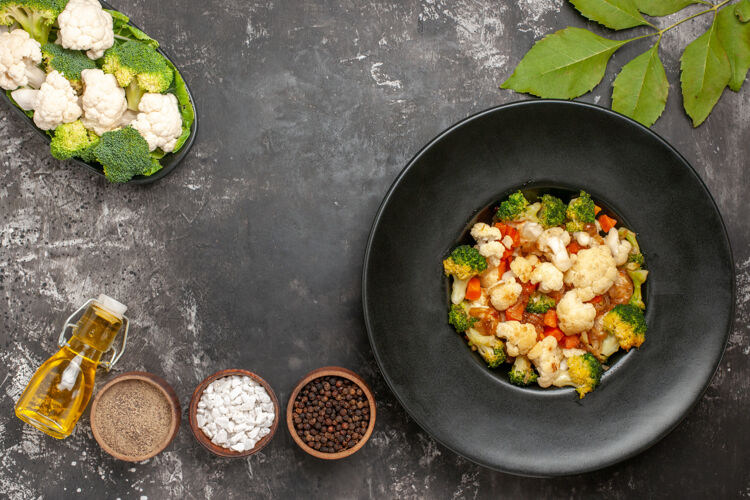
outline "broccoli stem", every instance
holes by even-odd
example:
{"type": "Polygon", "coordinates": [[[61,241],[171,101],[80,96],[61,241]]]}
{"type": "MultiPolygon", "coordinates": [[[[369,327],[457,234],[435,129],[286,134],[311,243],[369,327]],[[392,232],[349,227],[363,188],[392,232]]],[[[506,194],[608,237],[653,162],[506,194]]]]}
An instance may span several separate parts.
{"type": "Polygon", "coordinates": [[[138,106],[141,99],[145,92],[137,83],[135,80],[130,83],[126,89],[126,96],[128,104],[128,109],[133,111],[138,112],[139,110],[138,106]]]}
{"type": "Polygon", "coordinates": [[[8,10],[13,12],[12,16],[21,27],[30,34],[30,36],[43,45],[47,43],[52,24],[45,17],[19,6],[16,6],[8,10]]]}

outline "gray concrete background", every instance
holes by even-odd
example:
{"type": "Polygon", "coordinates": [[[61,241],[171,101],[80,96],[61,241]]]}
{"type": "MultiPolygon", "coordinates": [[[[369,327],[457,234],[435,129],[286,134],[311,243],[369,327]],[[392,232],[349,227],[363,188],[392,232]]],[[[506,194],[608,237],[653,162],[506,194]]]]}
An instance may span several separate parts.
{"type": "MultiPolygon", "coordinates": [[[[150,187],[114,186],[76,166],[51,159],[42,140],[4,105],[0,106],[0,430],[0,498],[211,498],[280,497],[357,498],[628,497],[632,496],[733,497],[750,496],[748,413],[750,382],[748,323],[750,319],[750,230],[746,199],[750,181],[745,165],[750,133],[749,91],[725,93],[709,120],[695,131],[682,111],[678,75],[680,49],[701,33],[709,20],[701,17],[664,36],[662,55],[672,87],[667,111],[654,128],[684,154],[707,183],[725,217],[735,253],[738,278],[737,322],[721,365],[702,401],[668,437],[641,455],[611,468],[582,476],[547,480],[519,478],[478,467],[437,444],[407,417],[382,380],[367,343],[360,302],[360,270],[367,234],[378,204],[398,172],[423,144],[455,121],[491,106],[525,97],[497,88],[537,37],[568,25],[591,27],[563,0],[245,1],[198,2],[124,0],[114,3],[171,52],[198,99],[200,134],[186,162],[169,177],[150,187]],[[375,389],[379,405],[376,431],[365,449],[345,461],[324,464],[300,452],[282,427],[266,450],[250,459],[227,461],[210,455],[194,441],[186,422],[168,450],[149,462],[134,465],[115,461],[97,448],[85,414],[72,437],[60,442],[37,432],[13,417],[12,406],[35,368],[55,351],[55,336],[65,317],[83,301],[103,291],[128,304],[133,325],[131,345],[114,373],[139,369],[163,375],[175,388],[185,408],[195,386],[209,373],[232,366],[254,370],[270,382],[284,405],[295,380],[318,365],[339,364],[360,372],[375,389]]],[[[582,99],[608,106],[616,69],[648,46],[642,41],[615,54],[602,84],[582,99]]],[[[113,376],[99,372],[98,387],[113,376]]]]}

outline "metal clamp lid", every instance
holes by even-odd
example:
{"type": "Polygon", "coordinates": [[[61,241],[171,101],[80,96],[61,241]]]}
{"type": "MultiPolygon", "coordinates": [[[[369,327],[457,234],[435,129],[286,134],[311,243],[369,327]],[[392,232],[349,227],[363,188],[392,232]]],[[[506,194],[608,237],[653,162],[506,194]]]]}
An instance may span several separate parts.
{"type": "MultiPolygon", "coordinates": [[[[129,321],[127,317],[123,315],[122,317],[124,328],[121,343],[119,350],[112,345],[106,352],[113,351],[109,360],[99,363],[104,367],[107,372],[117,363],[124,352],[127,344],[127,339],[129,327],[129,321]]],[[[66,338],[67,329],[76,329],[77,324],[73,322],[74,318],[96,301],[95,299],[90,299],[68,317],[61,331],[58,341],[58,345],[62,347],[69,344],[66,338]]]]}

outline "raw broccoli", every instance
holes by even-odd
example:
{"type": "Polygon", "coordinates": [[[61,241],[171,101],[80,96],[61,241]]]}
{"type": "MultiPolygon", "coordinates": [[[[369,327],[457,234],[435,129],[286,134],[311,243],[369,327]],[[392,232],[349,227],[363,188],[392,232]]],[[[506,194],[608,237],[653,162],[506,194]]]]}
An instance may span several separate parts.
{"type": "Polygon", "coordinates": [[[17,23],[33,38],[41,44],[46,44],[48,40],[51,27],[56,21],[58,16],[66,6],[68,0],[0,0],[0,24],[10,26],[17,23]]]}
{"type": "Polygon", "coordinates": [[[511,369],[509,372],[509,379],[512,384],[520,386],[527,386],[537,381],[538,376],[530,362],[526,356],[517,356],[511,369]]]}
{"type": "Polygon", "coordinates": [[[149,172],[157,161],[150,156],[148,144],[138,131],[128,125],[128,127],[104,133],[100,138],[99,143],[94,147],[93,152],[96,159],[103,167],[105,175],[110,181],[120,183],[127,182],[134,176],[149,172]]]}
{"type": "Polygon", "coordinates": [[[629,301],[629,304],[639,307],[641,310],[646,308],[642,295],[642,286],[645,282],[648,275],[648,271],[641,269],[629,270],[627,271],[633,283],[633,292],[629,301]]]}
{"type": "Polygon", "coordinates": [[[545,194],[541,198],[541,208],[538,214],[539,222],[546,228],[562,225],[565,221],[566,215],[566,205],[557,197],[545,194]]]}
{"type": "Polygon", "coordinates": [[[100,139],[94,132],[87,129],[80,120],[74,122],[62,124],[57,127],[51,140],[50,147],[52,156],[60,160],[65,160],[73,157],[77,157],[89,162],[96,160],[93,152],[100,139]]]}
{"type": "Polygon", "coordinates": [[[544,294],[536,292],[531,295],[526,307],[526,311],[530,313],[540,314],[544,314],[550,309],[556,307],[556,301],[552,298],[544,294]]]}
{"type": "Polygon", "coordinates": [[[43,59],[48,72],[56,70],[68,79],[75,90],[79,92],[82,91],[81,72],[86,69],[96,69],[96,63],[88,57],[82,51],[66,49],[57,44],[51,43],[47,43],[41,47],[43,59]]]}
{"type": "Polygon", "coordinates": [[[496,218],[501,221],[512,221],[519,217],[525,210],[528,207],[529,203],[520,190],[509,196],[507,200],[503,201],[500,205],[496,213],[496,218]]]}
{"type": "Polygon", "coordinates": [[[153,45],[145,41],[137,41],[131,40],[113,47],[105,52],[102,70],[106,73],[113,74],[121,87],[126,87],[126,94],[129,110],[138,111],[138,105],[143,94],[147,92],[162,93],[168,90],[174,78],[174,72],[164,57],[156,51],[153,45]]]}
{"type": "Polygon", "coordinates": [[[614,335],[623,349],[628,350],[633,347],[639,347],[644,341],[647,326],[645,320],[642,310],[635,305],[627,304],[622,304],[616,306],[604,316],[603,322],[603,326],[607,333],[614,335]]]}
{"type": "Polygon", "coordinates": [[[503,342],[493,335],[484,336],[472,328],[469,328],[466,332],[467,339],[470,346],[474,347],[490,368],[496,368],[502,364],[506,358],[503,342]]]}
{"type": "Polygon", "coordinates": [[[443,261],[444,271],[446,275],[453,276],[453,282],[451,300],[455,305],[463,301],[468,283],[471,278],[476,275],[487,269],[487,260],[474,248],[467,245],[462,245],[453,250],[449,257],[443,261]]]}
{"type": "Polygon", "coordinates": [[[578,197],[574,198],[570,201],[566,210],[566,215],[569,220],[566,224],[566,229],[571,232],[583,231],[586,224],[595,222],[595,205],[589,194],[582,190],[578,197]]]}
{"type": "Polygon", "coordinates": [[[582,398],[597,387],[601,379],[603,368],[597,359],[590,352],[585,354],[571,357],[567,359],[568,370],[555,378],[554,385],[559,386],[575,386],[580,398],[582,398]]]}
{"type": "Polygon", "coordinates": [[[632,248],[630,252],[626,266],[630,270],[636,270],[645,267],[645,259],[642,253],[636,238],[636,234],[628,229],[624,228],[619,228],[618,233],[620,239],[624,239],[631,243],[632,248]]]}
{"type": "Polygon", "coordinates": [[[478,320],[478,318],[474,318],[468,315],[466,308],[465,303],[460,304],[452,304],[449,314],[449,324],[453,326],[458,333],[463,333],[474,325],[478,320]]]}

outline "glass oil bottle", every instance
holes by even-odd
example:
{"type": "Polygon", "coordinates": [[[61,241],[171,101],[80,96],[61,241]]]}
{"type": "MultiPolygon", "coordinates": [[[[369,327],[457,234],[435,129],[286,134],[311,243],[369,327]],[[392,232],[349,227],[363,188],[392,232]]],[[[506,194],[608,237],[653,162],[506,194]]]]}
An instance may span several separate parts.
{"type": "Polygon", "coordinates": [[[128,321],[124,314],[128,307],[103,294],[95,300],[90,300],[68,318],[58,341],[61,349],[36,371],[15,406],[15,413],[23,421],[58,439],[63,439],[69,435],[87,406],[92,394],[97,367],[100,363],[108,370],[117,362],[124,351],[127,339],[128,321]],[[119,351],[111,346],[124,323],[125,327],[119,351]],[[112,355],[109,361],[101,361],[101,356],[112,348],[112,355]],[[72,321],[81,311],[85,312],[74,325],[72,321]],[[68,328],[73,328],[70,340],[65,339],[68,328]]]}

